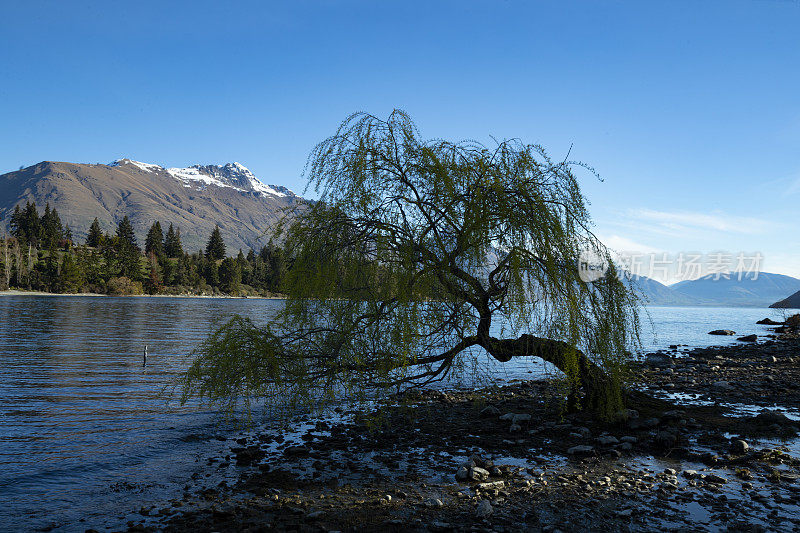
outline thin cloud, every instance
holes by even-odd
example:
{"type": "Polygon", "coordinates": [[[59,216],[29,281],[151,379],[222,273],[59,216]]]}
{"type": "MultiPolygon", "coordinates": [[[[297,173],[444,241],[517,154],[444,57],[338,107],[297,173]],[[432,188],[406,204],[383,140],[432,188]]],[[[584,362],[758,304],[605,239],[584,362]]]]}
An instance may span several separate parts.
{"type": "Polygon", "coordinates": [[[607,247],[615,252],[622,253],[638,252],[645,253],[657,253],[663,251],[659,249],[630,239],[619,235],[614,234],[609,236],[599,236],[600,239],[607,247]]]}
{"type": "Polygon", "coordinates": [[[667,231],[710,230],[728,233],[753,234],[761,234],[775,229],[773,223],[759,218],[735,216],[722,213],[691,212],[687,211],[673,212],[653,210],[644,208],[627,211],[628,216],[637,220],[650,222],[667,231]]]}

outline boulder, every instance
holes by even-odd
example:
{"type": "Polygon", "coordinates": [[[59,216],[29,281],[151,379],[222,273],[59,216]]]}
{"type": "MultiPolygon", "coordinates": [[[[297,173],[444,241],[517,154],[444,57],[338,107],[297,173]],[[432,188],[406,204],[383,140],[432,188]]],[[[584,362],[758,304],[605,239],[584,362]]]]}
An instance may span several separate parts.
{"type": "Polygon", "coordinates": [[[482,490],[500,490],[505,488],[505,483],[502,479],[497,481],[495,481],[480,483],[476,486],[477,489],[482,490]]]}
{"type": "Polygon", "coordinates": [[[736,335],[736,332],[731,330],[721,329],[719,330],[714,330],[709,332],[709,336],[710,335],[731,336],[736,335]]]}
{"type": "Polygon", "coordinates": [[[727,479],[723,477],[716,474],[709,474],[705,476],[704,481],[708,483],[719,484],[723,484],[727,483],[727,479]]]}
{"type": "Polygon", "coordinates": [[[791,424],[791,420],[779,411],[774,411],[765,409],[758,414],[754,419],[757,424],[763,426],[770,426],[775,425],[782,426],[791,424]]]}
{"type": "Polygon", "coordinates": [[[443,502],[439,499],[430,497],[424,500],[423,503],[424,506],[430,508],[441,508],[444,506],[443,502]]]}
{"type": "Polygon", "coordinates": [[[567,454],[572,455],[586,455],[594,453],[594,447],[590,445],[578,445],[573,447],[572,447],[567,450],[567,454]]]}
{"type": "Polygon", "coordinates": [[[530,414],[526,414],[506,413],[499,418],[502,420],[510,421],[514,424],[520,425],[524,422],[528,422],[532,419],[530,414]]]}
{"type": "Polygon", "coordinates": [[[733,454],[738,455],[742,455],[748,452],[749,446],[747,442],[740,439],[736,439],[731,442],[730,451],[733,454]]]}
{"type": "Polygon", "coordinates": [[[515,414],[512,419],[512,424],[516,424],[519,425],[523,423],[524,422],[528,422],[532,419],[530,414],[515,414]]]}
{"type": "Polygon", "coordinates": [[[750,335],[739,337],[737,339],[738,341],[749,342],[757,342],[758,338],[756,334],[752,334],[750,335]]]}
{"type": "Polygon", "coordinates": [[[490,472],[484,468],[478,467],[473,467],[468,471],[469,479],[476,481],[483,481],[489,478],[490,472]]]}
{"type": "Polygon", "coordinates": [[[616,437],[609,435],[603,435],[596,439],[598,443],[602,446],[611,446],[619,443],[619,441],[616,437]]]}
{"type": "Polygon", "coordinates": [[[757,324],[762,325],[784,325],[782,324],[784,323],[775,321],[769,318],[765,318],[755,323],[757,324]]]}
{"type": "Polygon", "coordinates": [[[483,519],[487,518],[493,514],[493,509],[490,502],[487,500],[481,500],[478,505],[476,509],[476,518],[483,519]]]}
{"type": "Polygon", "coordinates": [[[650,353],[645,356],[645,365],[660,367],[658,366],[671,366],[673,363],[672,359],[669,355],[661,353],[655,352],[657,353],[650,353]]]}

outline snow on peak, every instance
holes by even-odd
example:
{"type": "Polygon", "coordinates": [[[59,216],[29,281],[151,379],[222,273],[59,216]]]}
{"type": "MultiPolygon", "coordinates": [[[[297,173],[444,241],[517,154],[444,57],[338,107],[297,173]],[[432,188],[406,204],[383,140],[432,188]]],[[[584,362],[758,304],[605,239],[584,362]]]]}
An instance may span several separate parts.
{"type": "Polygon", "coordinates": [[[294,196],[292,192],[284,187],[267,185],[258,180],[254,174],[243,165],[237,162],[229,163],[222,166],[214,165],[195,165],[184,168],[175,167],[165,168],[155,164],[144,163],[127,159],[121,159],[113,162],[108,166],[118,166],[122,164],[130,164],[146,172],[165,172],[172,177],[178,180],[186,187],[194,187],[203,189],[210,185],[221,187],[232,188],[241,192],[253,192],[266,196],[275,196],[279,197],[294,196]]]}
{"type": "Polygon", "coordinates": [[[149,172],[155,172],[163,169],[160,165],[145,163],[140,162],[125,158],[113,161],[109,166],[118,166],[121,164],[127,163],[137,167],[144,171],[149,172]]]}

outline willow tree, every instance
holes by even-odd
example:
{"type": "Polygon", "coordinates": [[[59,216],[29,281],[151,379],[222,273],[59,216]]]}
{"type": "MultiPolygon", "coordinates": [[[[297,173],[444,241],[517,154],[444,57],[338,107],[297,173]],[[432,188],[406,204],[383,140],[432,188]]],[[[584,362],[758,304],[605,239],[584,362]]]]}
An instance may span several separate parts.
{"type": "Polygon", "coordinates": [[[614,273],[612,257],[592,232],[589,214],[575,174],[577,163],[551,160],[542,147],[511,140],[488,147],[478,143],[423,140],[407,114],[395,110],[386,121],[364,113],[352,115],[311,153],[304,173],[321,199],[296,217],[285,231],[285,247],[293,260],[284,286],[288,296],[284,310],[265,326],[237,316],[204,341],[183,381],[184,399],[197,394],[232,410],[239,400],[263,399],[273,406],[323,405],[334,398],[370,399],[386,392],[452,378],[487,356],[504,363],[517,358],[539,358],[560,368],[570,385],[570,406],[610,413],[622,405],[621,377],[629,347],[639,339],[635,298],[614,273]],[[582,279],[578,261],[587,253],[612,266],[606,276],[592,282],[582,279]]]}

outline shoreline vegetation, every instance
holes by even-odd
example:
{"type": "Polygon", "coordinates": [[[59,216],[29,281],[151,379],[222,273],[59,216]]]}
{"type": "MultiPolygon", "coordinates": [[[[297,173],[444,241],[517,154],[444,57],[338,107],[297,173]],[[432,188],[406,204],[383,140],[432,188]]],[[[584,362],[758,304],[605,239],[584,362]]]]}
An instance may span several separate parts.
{"type": "MultiPolygon", "coordinates": [[[[287,297],[281,294],[263,295],[254,295],[256,296],[244,295],[239,296],[224,294],[193,294],[187,293],[171,294],[162,293],[158,294],[149,294],[121,295],[128,298],[196,298],[219,299],[248,299],[271,300],[283,300],[287,297]]],[[[57,297],[117,297],[121,296],[102,293],[59,293],[31,290],[10,289],[6,290],[0,290],[0,297],[5,296],[34,296],[57,297]]]]}
{"type": "Polygon", "coordinates": [[[10,221],[11,235],[0,238],[0,291],[13,290],[46,294],[93,294],[119,296],[149,295],[168,296],[250,297],[280,298],[286,276],[291,267],[289,255],[282,248],[270,242],[257,251],[250,249],[246,254],[240,249],[233,258],[227,254],[221,230],[218,226],[212,231],[205,249],[191,254],[183,250],[180,229],[170,224],[165,235],[158,220],[154,222],[147,234],[143,249],[139,246],[130,221],[126,215],[119,223],[114,234],[102,232],[97,217],[89,228],[83,245],[74,241],[71,228],[62,225],[58,212],[47,204],[43,214],[39,214],[35,203],[26,203],[24,209],[17,205],[10,221]]]}

